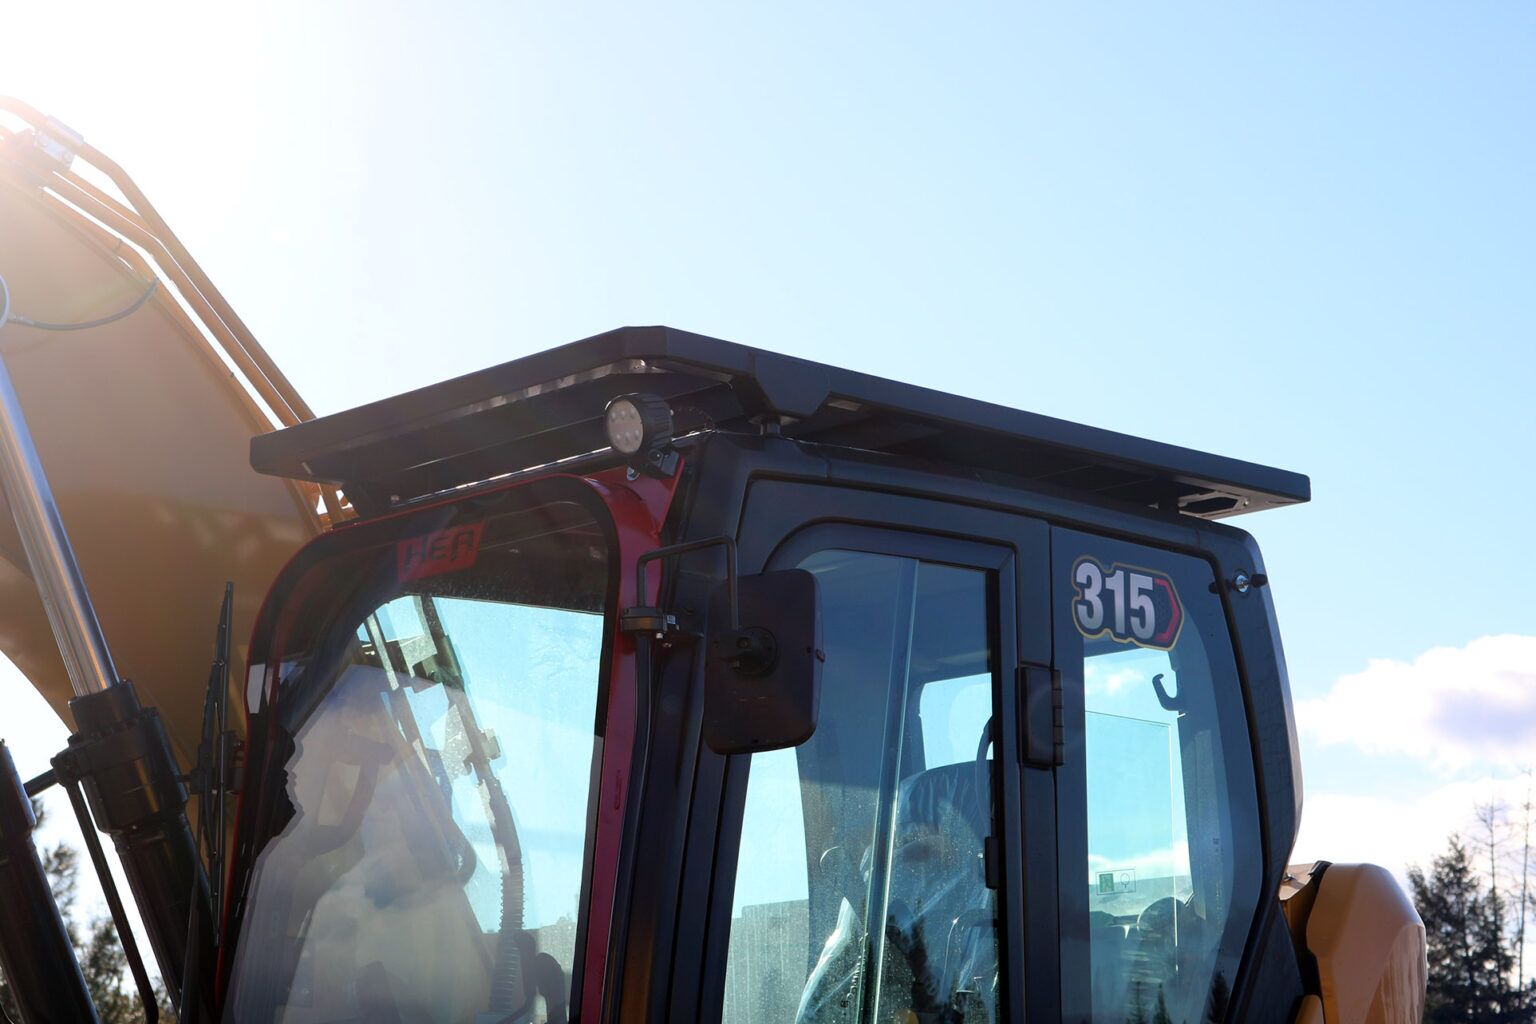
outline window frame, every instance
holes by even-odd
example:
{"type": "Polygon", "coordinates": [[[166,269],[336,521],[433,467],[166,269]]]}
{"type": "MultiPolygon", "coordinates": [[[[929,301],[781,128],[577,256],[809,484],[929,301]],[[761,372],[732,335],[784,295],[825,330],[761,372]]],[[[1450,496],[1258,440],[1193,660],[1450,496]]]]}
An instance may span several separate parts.
{"type": "MultiPolygon", "coordinates": [[[[305,583],[311,570],[331,559],[360,551],[386,551],[400,540],[442,527],[444,516],[451,520],[477,510],[482,518],[496,513],[494,502],[508,501],[529,510],[557,503],[569,503],[583,509],[603,535],[607,550],[607,578],[602,603],[603,627],[593,724],[594,750],[588,773],[588,790],[573,960],[567,973],[567,1011],[574,1017],[581,1009],[592,937],[591,906],[600,815],[602,769],[610,720],[612,690],[626,656],[620,645],[619,601],[625,578],[624,550],[612,510],[589,481],[564,475],[512,481],[469,497],[458,497],[371,520],[345,524],[314,539],[297,553],[266,593],[252,636],[247,659],[251,667],[262,667],[262,686],[255,692],[256,702],[247,704],[248,772],[263,773],[266,786],[283,771],[282,761],[268,761],[285,701],[302,698],[317,704],[331,688],[303,694],[279,691],[269,670],[273,651],[288,643],[280,628],[290,606],[315,599],[305,583]]],[[[222,956],[231,987],[258,862],[268,843],[278,835],[267,815],[274,802],[263,794],[263,799],[243,801],[236,814],[235,843],[230,855],[231,890],[222,956]]],[[[344,580],[334,586],[344,594],[351,584],[344,580]]],[[[609,936],[598,936],[606,947],[611,945],[609,936]]]]}

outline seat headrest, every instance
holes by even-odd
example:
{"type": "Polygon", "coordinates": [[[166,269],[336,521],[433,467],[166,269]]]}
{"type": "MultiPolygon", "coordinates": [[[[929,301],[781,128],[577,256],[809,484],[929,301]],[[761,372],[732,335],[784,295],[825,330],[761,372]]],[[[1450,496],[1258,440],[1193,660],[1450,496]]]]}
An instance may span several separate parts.
{"type": "Polygon", "coordinates": [[[968,761],[925,770],[903,781],[899,793],[897,824],[898,833],[934,830],[947,834],[960,827],[969,830],[978,847],[982,838],[989,833],[990,802],[981,800],[979,790],[984,781],[979,775],[976,763],[968,761]]]}

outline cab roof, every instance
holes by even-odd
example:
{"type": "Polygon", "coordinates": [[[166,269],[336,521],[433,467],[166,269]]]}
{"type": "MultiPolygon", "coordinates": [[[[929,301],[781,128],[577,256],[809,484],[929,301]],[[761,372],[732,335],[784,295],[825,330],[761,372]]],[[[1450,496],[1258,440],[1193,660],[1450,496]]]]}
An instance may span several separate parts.
{"type": "Polygon", "coordinates": [[[260,473],[339,486],[360,508],[376,508],[605,449],[604,410],[609,399],[641,391],[669,400],[679,424],[756,432],[773,423],[785,437],[912,458],[985,474],[1048,482],[1056,487],[1205,518],[1225,517],[1310,500],[1310,482],[1304,475],[1023,411],[666,327],[621,328],[386,399],[252,438],[251,463],[260,473]]]}

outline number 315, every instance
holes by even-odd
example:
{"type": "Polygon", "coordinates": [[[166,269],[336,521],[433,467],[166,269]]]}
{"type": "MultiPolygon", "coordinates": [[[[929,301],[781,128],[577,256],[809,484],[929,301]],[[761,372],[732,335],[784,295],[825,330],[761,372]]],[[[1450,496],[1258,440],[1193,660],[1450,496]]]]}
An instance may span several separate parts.
{"type": "Polygon", "coordinates": [[[1149,641],[1157,634],[1157,613],[1153,598],[1154,578],[1150,575],[1118,567],[1108,572],[1092,559],[1083,559],[1074,568],[1074,581],[1079,595],[1074,604],[1074,613],[1083,632],[1091,636],[1107,631],[1118,639],[1149,641]],[[1112,617],[1112,622],[1106,622],[1106,616],[1112,617]]]}

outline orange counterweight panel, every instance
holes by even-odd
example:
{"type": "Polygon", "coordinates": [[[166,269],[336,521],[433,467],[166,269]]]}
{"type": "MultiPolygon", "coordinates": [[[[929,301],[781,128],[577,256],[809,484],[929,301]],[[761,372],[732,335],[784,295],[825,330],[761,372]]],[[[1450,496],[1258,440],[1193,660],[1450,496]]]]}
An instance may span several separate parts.
{"type": "Polygon", "coordinates": [[[1294,940],[1316,967],[1316,991],[1305,998],[1296,1017],[1297,1024],[1416,1024],[1423,1014],[1427,973],[1426,930],[1414,906],[1389,872],[1375,865],[1317,863],[1309,866],[1294,865],[1288,871],[1279,896],[1294,940]]]}
{"type": "MultiPolygon", "coordinates": [[[[135,682],[145,703],[159,706],[182,764],[189,763],[199,741],[204,697],[225,581],[235,583],[230,700],[243,700],[245,644],[266,589],[292,551],[322,528],[312,489],[255,473],[249,466],[249,439],[275,425],[162,283],[139,310],[110,324],[77,331],[46,331],[14,322],[0,326],[0,352],[6,360],[118,670],[135,682]]],[[[43,189],[48,180],[26,163],[9,160],[0,145],[0,273],[9,288],[12,315],[60,324],[95,320],[131,306],[151,283],[149,266],[135,251],[43,189]]],[[[28,568],[11,513],[0,495],[0,647],[65,720],[72,692],[28,568]]]]}

